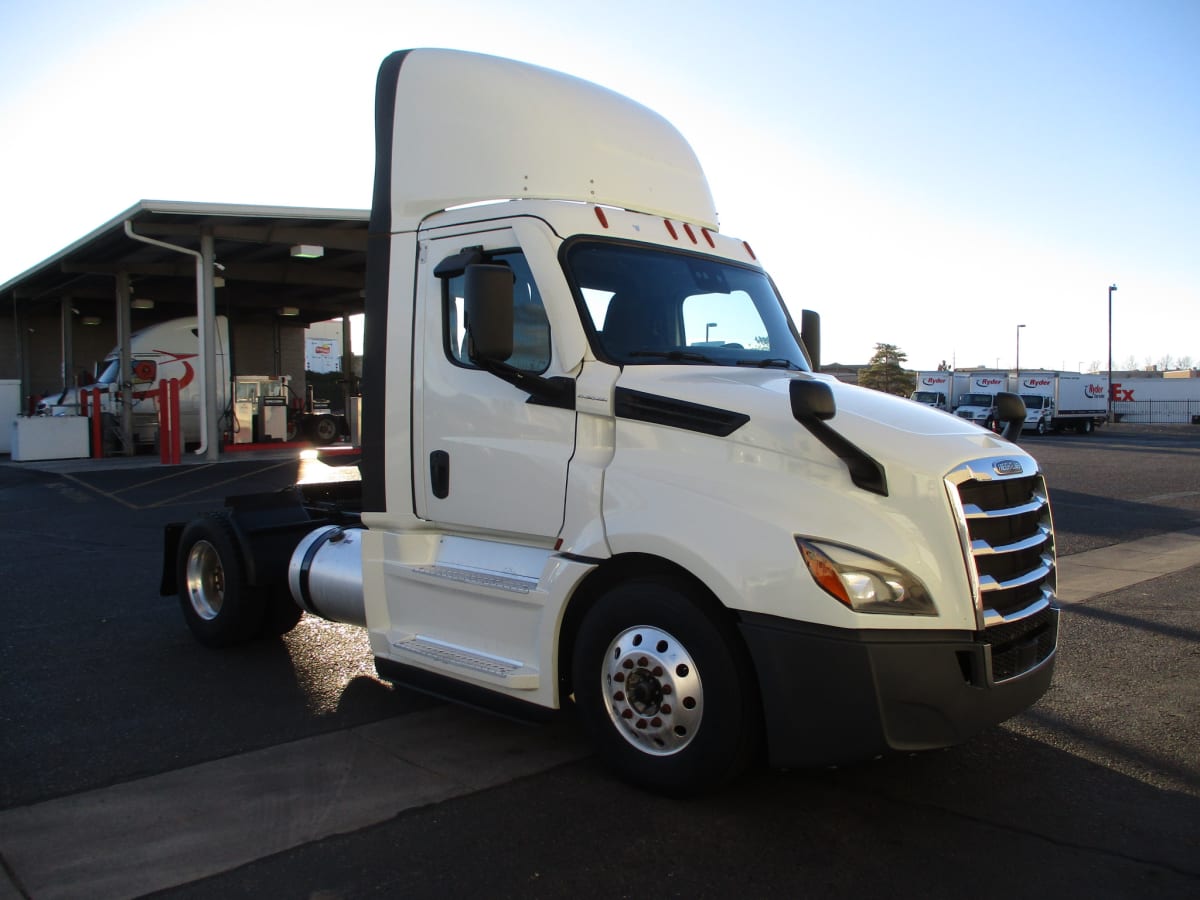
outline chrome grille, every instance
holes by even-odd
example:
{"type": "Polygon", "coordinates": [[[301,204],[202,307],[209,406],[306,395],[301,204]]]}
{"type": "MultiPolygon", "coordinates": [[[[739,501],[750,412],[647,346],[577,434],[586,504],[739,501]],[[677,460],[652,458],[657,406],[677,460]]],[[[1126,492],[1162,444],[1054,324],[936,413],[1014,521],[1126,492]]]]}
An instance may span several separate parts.
{"type": "Polygon", "coordinates": [[[947,476],[948,485],[954,491],[963,516],[974,585],[978,592],[981,638],[991,649],[993,680],[1006,680],[1038,666],[1055,652],[1057,640],[1056,577],[1053,526],[1044,481],[1030,460],[999,457],[966,463],[947,476]]]}

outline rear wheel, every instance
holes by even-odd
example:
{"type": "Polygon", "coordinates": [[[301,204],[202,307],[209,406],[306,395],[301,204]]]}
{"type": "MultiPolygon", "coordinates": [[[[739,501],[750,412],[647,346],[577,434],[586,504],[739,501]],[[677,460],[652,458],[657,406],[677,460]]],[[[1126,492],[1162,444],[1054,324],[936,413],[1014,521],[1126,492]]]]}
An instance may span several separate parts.
{"type": "Polygon", "coordinates": [[[225,647],[246,641],[258,633],[263,624],[267,606],[264,593],[246,583],[244,566],[238,550],[236,537],[226,515],[212,512],[188,524],[181,535],[177,560],[179,593],[184,619],[195,638],[208,647],[225,647]]]}
{"type": "Polygon", "coordinates": [[[340,429],[337,421],[333,416],[325,414],[316,417],[310,424],[310,432],[315,443],[328,444],[334,442],[340,434],[340,429]]]}
{"type": "Polygon", "coordinates": [[[1092,433],[1094,429],[1094,424],[1093,420],[1089,418],[1084,418],[1079,425],[1079,430],[1081,434],[1087,435],[1092,433]]]}
{"type": "Polygon", "coordinates": [[[584,618],[576,641],[573,669],[574,694],[583,722],[604,762],[625,779],[649,789],[673,794],[690,793],[724,782],[746,767],[758,747],[762,720],[747,653],[728,624],[687,583],[672,579],[643,579],[615,587],[601,597],[584,618]]]}

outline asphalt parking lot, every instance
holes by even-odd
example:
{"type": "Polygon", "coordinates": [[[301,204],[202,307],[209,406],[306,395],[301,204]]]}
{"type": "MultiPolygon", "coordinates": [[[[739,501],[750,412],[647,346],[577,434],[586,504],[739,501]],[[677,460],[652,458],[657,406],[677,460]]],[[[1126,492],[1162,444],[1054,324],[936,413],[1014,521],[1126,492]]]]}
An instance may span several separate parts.
{"type": "Polygon", "coordinates": [[[1062,648],[1054,687],[1033,709],[957,748],[833,770],[755,773],[727,790],[688,802],[666,800],[617,783],[591,759],[569,720],[535,729],[478,714],[378,681],[358,630],[307,619],[283,640],[214,654],[191,641],[172,599],[157,596],[161,526],[211,507],[224,494],[286,486],[298,475],[295,459],[271,458],[178,467],[52,470],[0,464],[0,570],[6,626],[0,642],[0,897],[182,897],[583,896],[823,897],[1042,896],[1053,891],[1097,897],[1196,897],[1200,892],[1200,614],[1195,583],[1200,568],[1200,430],[1111,429],[1093,436],[1029,439],[1051,482],[1064,582],[1098,579],[1065,605],[1062,648]]]}

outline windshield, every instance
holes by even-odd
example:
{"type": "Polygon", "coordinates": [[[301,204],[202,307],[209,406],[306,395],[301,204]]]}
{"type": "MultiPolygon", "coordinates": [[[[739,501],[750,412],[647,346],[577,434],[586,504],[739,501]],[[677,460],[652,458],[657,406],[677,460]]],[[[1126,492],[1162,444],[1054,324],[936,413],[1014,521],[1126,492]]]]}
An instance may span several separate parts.
{"type": "Polygon", "coordinates": [[[1027,409],[1042,409],[1045,403],[1046,398],[1040,395],[1020,395],[1027,409]]]}
{"type": "Polygon", "coordinates": [[[569,275],[583,303],[600,355],[618,364],[707,364],[770,367],[809,371],[796,331],[770,281],[762,271],[711,258],[640,245],[580,241],[571,246],[565,258],[569,275]]]}
{"type": "Polygon", "coordinates": [[[959,406],[982,407],[990,407],[993,403],[993,399],[992,395],[971,393],[962,395],[959,400],[959,406]]]}
{"type": "Polygon", "coordinates": [[[119,359],[111,359],[106,365],[103,371],[96,380],[95,384],[112,384],[117,380],[117,376],[119,369],[119,359]]]}

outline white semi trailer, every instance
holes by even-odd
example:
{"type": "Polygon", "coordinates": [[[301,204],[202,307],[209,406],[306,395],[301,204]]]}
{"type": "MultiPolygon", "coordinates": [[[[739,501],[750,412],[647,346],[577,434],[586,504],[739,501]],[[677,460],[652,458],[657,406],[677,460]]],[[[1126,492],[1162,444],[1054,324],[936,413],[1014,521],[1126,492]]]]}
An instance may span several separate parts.
{"type": "MultiPolygon", "coordinates": [[[[368,261],[361,482],[298,485],[291,491],[229,499],[226,510],[168,527],[163,581],[198,640],[215,647],[286,631],[306,612],[364,627],[381,677],[533,716],[574,704],[602,759],[633,782],[671,793],[726,780],[762,752],[776,766],[813,765],[951,745],[1032,705],[1050,686],[1058,635],[1054,541],[1044,481],[1034,460],[1009,440],[951,416],[815,373],[819,323],[808,313],[799,331],[749,243],[721,233],[705,176],[684,137],[656,113],[593,84],[512,61],[452,51],[412,49],[387,57],[380,70],[376,106],[377,156],[368,261]]],[[[999,412],[1017,431],[1025,413],[1017,397],[1001,395],[999,412]]]]}

